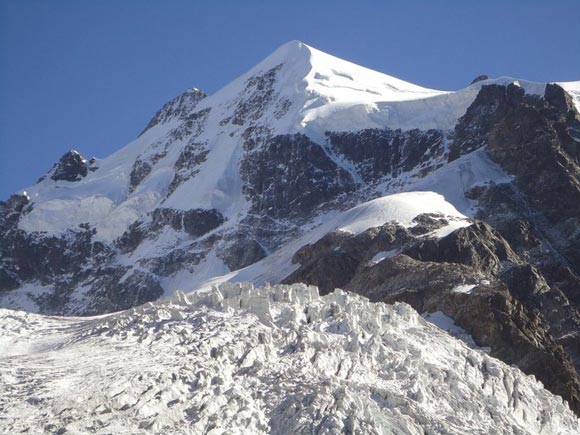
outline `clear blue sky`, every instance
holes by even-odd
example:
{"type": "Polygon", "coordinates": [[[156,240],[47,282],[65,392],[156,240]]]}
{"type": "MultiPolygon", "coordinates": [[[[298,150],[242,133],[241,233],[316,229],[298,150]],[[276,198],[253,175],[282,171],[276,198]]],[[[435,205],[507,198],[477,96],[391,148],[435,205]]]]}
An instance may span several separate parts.
{"type": "Polygon", "coordinates": [[[240,1],[54,0],[50,1],[0,0],[0,200],[35,182],[68,149],[75,148],[86,156],[104,157],[133,139],[163,103],[192,85],[212,93],[248,69],[284,42],[298,39],[332,54],[421,85],[442,89],[461,89],[479,74],[506,75],[538,81],[580,80],[580,0],[462,1],[323,1],[240,1]]]}

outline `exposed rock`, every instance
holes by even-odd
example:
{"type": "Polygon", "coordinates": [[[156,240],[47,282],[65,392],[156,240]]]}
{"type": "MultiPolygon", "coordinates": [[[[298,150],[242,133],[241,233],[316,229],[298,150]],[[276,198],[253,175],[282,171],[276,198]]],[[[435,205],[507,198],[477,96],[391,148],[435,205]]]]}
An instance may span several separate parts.
{"type": "MultiPolygon", "coordinates": [[[[260,75],[256,75],[251,77],[247,80],[243,98],[237,103],[231,119],[223,120],[227,123],[230,122],[235,125],[243,125],[249,122],[258,120],[263,116],[265,109],[274,102],[275,92],[273,87],[277,74],[283,66],[280,64],[260,75]]],[[[284,103],[276,109],[278,118],[288,109],[284,107],[284,103]]]]}
{"type": "Polygon", "coordinates": [[[252,204],[252,213],[263,213],[272,218],[290,218],[299,216],[306,220],[319,206],[355,189],[355,184],[350,175],[336,164],[325,152],[323,148],[302,134],[274,136],[258,146],[248,141],[247,152],[241,162],[241,175],[244,183],[243,192],[252,204]]]}
{"type": "Polygon", "coordinates": [[[368,129],[354,132],[327,132],[326,135],[334,152],[345,157],[354,163],[357,172],[365,182],[372,182],[388,175],[395,177],[406,171],[414,170],[419,171],[424,175],[432,169],[432,160],[443,155],[444,151],[444,133],[438,130],[421,131],[416,129],[407,131],[384,129],[368,129]]]}
{"type": "Polygon", "coordinates": [[[454,130],[454,137],[449,150],[449,161],[452,161],[463,155],[473,151],[486,145],[488,140],[488,135],[492,128],[506,116],[511,111],[510,106],[522,99],[524,95],[524,90],[518,86],[511,84],[507,86],[497,85],[486,85],[482,87],[474,101],[467,110],[465,114],[459,120],[454,130]]]}
{"type": "Polygon", "coordinates": [[[108,312],[111,307],[115,307],[119,310],[127,309],[133,307],[155,300],[162,296],[164,292],[156,277],[149,273],[138,270],[125,270],[122,268],[111,268],[103,271],[99,276],[98,280],[100,285],[94,287],[94,294],[91,299],[88,313],[108,312]]]}
{"type": "Polygon", "coordinates": [[[124,252],[130,252],[137,248],[146,237],[157,233],[166,226],[172,227],[175,231],[182,231],[193,237],[199,237],[217,228],[225,222],[225,218],[215,209],[208,210],[202,209],[180,210],[165,208],[156,208],[146,219],[135,221],[129,228],[116,242],[117,246],[124,252]]]}
{"type": "Polygon", "coordinates": [[[148,228],[153,231],[157,231],[167,225],[171,226],[174,230],[180,231],[182,230],[194,237],[198,237],[216,228],[226,221],[224,218],[216,209],[207,210],[203,209],[194,209],[185,211],[163,208],[158,208],[153,211],[151,224],[148,228]]]}
{"type": "Polygon", "coordinates": [[[243,233],[237,233],[235,234],[224,238],[224,246],[218,250],[216,255],[223,261],[230,270],[238,270],[250,265],[266,257],[267,253],[266,249],[254,238],[252,238],[243,233]]]}
{"type": "Polygon", "coordinates": [[[152,165],[148,162],[140,159],[137,159],[134,164],[132,170],[130,174],[130,189],[133,190],[149,175],[152,169],[152,165]]]}
{"type": "Polygon", "coordinates": [[[420,242],[403,251],[404,254],[421,261],[444,262],[449,262],[468,265],[479,271],[489,274],[497,274],[502,268],[502,262],[509,261],[513,263],[518,263],[519,259],[505,240],[488,225],[482,222],[477,222],[467,227],[458,229],[449,235],[441,239],[429,239],[420,242]]]}
{"type": "Polygon", "coordinates": [[[545,100],[555,107],[560,111],[564,113],[572,112],[571,116],[573,117],[576,111],[574,103],[572,97],[560,86],[549,82],[546,86],[544,96],[545,100]]]}
{"type": "Polygon", "coordinates": [[[488,80],[490,77],[487,75],[480,75],[476,77],[475,77],[470,84],[472,84],[471,85],[481,81],[488,80]]]}
{"type": "Polygon", "coordinates": [[[55,181],[70,181],[72,182],[80,180],[88,174],[88,166],[86,161],[76,150],[71,150],[63,155],[53,169],[50,178],[55,181]]]}
{"type": "Polygon", "coordinates": [[[167,122],[172,119],[182,119],[188,115],[191,114],[199,102],[207,96],[205,92],[196,88],[191,88],[165,104],[154,116],[140,135],[158,124],[167,122]]]}
{"type": "Polygon", "coordinates": [[[204,143],[192,142],[185,146],[175,163],[174,168],[174,176],[172,181],[167,190],[171,193],[182,183],[186,180],[191,178],[197,174],[202,163],[206,161],[208,151],[204,143]]]}

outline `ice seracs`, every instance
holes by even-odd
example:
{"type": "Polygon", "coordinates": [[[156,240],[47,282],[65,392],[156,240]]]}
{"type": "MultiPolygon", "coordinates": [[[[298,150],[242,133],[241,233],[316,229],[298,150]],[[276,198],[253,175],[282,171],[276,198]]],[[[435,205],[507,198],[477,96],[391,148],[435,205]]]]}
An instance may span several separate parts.
{"type": "Polygon", "coordinates": [[[419,434],[427,433],[576,434],[580,423],[560,398],[545,391],[539,382],[467,345],[427,322],[406,304],[374,304],[359,296],[338,290],[321,298],[316,288],[300,285],[257,288],[247,284],[225,284],[204,293],[179,294],[173,300],[151,304],[104,317],[80,319],[57,318],[0,310],[0,340],[5,350],[0,356],[0,376],[3,386],[0,403],[4,411],[0,426],[10,434],[25,429],[40,433],[195,433],[308,434],[312,433],[419,434]],[[26,346],[13,345],[13,337],[26,337],[26,346]]]}

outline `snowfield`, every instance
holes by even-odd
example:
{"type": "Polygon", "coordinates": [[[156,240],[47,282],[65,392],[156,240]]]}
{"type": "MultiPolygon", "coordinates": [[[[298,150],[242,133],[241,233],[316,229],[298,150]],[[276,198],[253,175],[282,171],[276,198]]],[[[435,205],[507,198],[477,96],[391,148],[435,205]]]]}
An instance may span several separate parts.
{"type": "Polygon", "coordinates": [[[406,304],[369,303],[365,298],[338,290],[321,298],[316,288],[301,285],[255,288],[248,284],[224,284],[209,291],[185,295],[111,315],[89,318],[48,317],[0,309],[0,433],[53,433],[298,434],[468,434],[579,434],[580,423],[561,399],[544,390],[539,382],[454,338],[424,320],[406,304]]]}

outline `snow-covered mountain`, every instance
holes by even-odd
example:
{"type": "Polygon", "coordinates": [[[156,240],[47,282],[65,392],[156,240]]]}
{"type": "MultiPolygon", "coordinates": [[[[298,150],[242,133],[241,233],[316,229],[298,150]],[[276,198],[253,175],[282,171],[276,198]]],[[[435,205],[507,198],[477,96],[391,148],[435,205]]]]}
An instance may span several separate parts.
{"type": "Polygon", "coordinates": [[[359,296],[338,290],[321,298],[316,288],[299,285],[265,288],[228,284],[207,292],[198,292],[162,303],[149,304],[126,312],[93,318],[55,318],[0,309],[0,342],[10,357],[0,356],[0,377],[3,387],[0,402],[3,413],[0,423],[7,433],[53,433],[306,434],[318,433],[403,434],[577,434],[580,430],[580,422],[561,399],[547,392],[538,381],[476,349],[472,349],[426,321],[406,304],[374,304],[359,296]]]}
{"type": "Polygon", "coordinates": [[[580,211],[580,82],[539,84],[507,77],[478,80],[463,89],[451,92],[427,89],[334,57],[293,40],[211,96],[193,87],[169,102],[157,113],[137,139],[105,159],[86,158],[76,151],[67,152],[37,184],[22,190],[0,204],[0,307],[52,315],[95,315],[127,309],[183,291],[209,290],[212,284],[237,281],[314,284],[325,294],[337,287],[365,295],[373,301],[406,302],[422,314],[442,312],[470,334],[479,346],[489,347],[491,355],[538,377],[549,390],[564,397],[576,412],[580,412],[580,211]]]}

